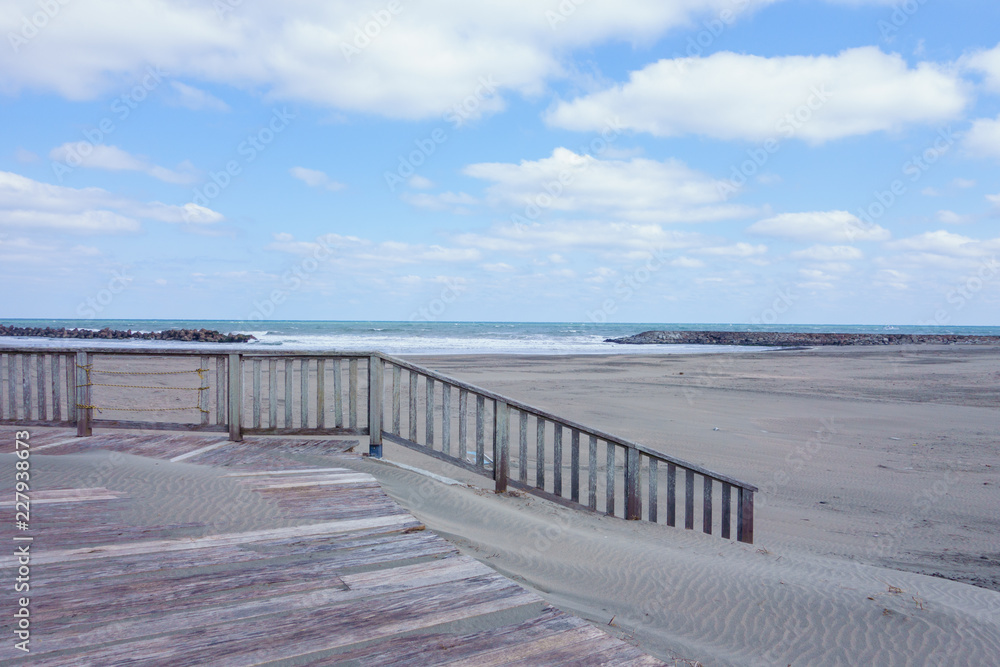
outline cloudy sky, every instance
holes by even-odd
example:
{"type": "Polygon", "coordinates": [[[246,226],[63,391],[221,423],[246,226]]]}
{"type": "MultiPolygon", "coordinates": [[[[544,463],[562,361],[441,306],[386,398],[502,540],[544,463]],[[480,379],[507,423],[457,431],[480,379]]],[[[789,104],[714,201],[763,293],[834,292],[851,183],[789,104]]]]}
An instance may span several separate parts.
{"type": "Polygon", "coordinates": [[[1000,325],[1000,5],[994,0],[636,0],[356,1],[7,0],[0,16],[0,275],[6,286],[0,316],[74,318],[322,319],[828,323],[1000,325]]]}

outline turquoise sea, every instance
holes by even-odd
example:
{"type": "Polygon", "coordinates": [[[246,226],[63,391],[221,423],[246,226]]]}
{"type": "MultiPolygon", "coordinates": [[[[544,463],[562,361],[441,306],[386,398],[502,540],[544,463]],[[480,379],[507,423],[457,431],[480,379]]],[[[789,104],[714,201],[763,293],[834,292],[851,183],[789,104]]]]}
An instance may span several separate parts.
{"type": "MultiPolygon", "coordinates": [[[[1000,327],[947,327],[868,325],[768,325],[681,323],[602,323],[423,322],[266,321],[262,322],[179,320],[107,320],[38,319],[34,320],[0,320],[3,325],[100,329],[106,327],[123,330],[155,331],[167,329],[205,328],[227,332],[250,333],[259,339],[250,346],[283,346],[297,349],[358,351],[378,350],[390,354],[629,354],[747,351],[754,348],[703,346],[618,345],[603,342],[605,338],[625,336],[649,330],[690,330],[871,333],[950,333],[972,335],[1000,335],[1000,327]]],[[[61,339],[0,338],[0,342],[7,341],[43,346],[52,345],[106,344],[102,341],[61,339]]],[[[179,343],[135,341],[127,344],[169,346],[179,343]]]]}

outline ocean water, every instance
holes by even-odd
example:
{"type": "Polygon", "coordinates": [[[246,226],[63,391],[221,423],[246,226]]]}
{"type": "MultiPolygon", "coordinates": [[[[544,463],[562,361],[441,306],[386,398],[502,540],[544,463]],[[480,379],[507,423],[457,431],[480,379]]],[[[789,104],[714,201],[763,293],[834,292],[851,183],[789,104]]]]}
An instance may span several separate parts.
{"type": "MultiPolygon", "coordinates": [[[[956,327],[837,325],[762,325],[683,323],[525,323],[503,322],[360,322],[282,321],[256,322],[181,320],[0,320],[3,324],[30,327],[54,327],[156,331],[167,329],[209,329],[229,333],[253,334],[259,340],[239,347],[276,346],[299,350],[381,351],[393,355],[428,354],[644,354],[746,352],[760,348],[728,346],[671,345],[621,345],[603,342],[607,338],[626,336],[649,330],[685,330],[875,333],[950,333],[969,335],[1000,335],[1000,327],[956,327]]],[[[7,341],[39,346],[122,345],[122,341],[70,339],[11,338],[2,337],[0,343],[7,341]]],[[[124,343],[136,346],[175,346],[192,344],[140,340],[124,343]]],[[[220,348],[218,344],[204,344],[213,349],[220,348]]]]}

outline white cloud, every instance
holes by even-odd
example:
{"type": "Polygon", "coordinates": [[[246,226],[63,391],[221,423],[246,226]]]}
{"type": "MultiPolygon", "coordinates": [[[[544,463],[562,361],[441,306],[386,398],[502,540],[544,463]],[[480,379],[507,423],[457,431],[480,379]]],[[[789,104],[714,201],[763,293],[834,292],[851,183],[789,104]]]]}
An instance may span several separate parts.
{"type": "Polygon", "coordinates": [[[328,261],[334,264],[345,259],[377,265],[382,264],[392,264],[399,265],[423,262],[438,263],[463,263],[479,261],[483,254],[476,248],[460,248],[389,241],[377,242],[352,236],[345,236],[333,233],[322,235],[313,241],[296,241],[293,235],[286,233],[274,234],[274,240],[265,249],[296,255],[309,255],[326,254],[330,251],[340,251],[339,257],[328,261]]]}
{"type": "Polygon", "coordinates": [[[979,51],[962,60],[967,68],[980,72],[984,75],[984,82],[987,89],[1000,93],[1000,43],[994,49],[979,51]]]}
{"type": "Polygon", "coordinates": [[[514,267],[506,263],[501,262],[497,263],[482,264],[482,267],[485,271],[499,273],[507,273],[515,271],[514,267]]]}
{"type": "Polygon", "coordinates": [[[50,229],[83,233],[116,233],[138,231],[142,219],[173,223],[206,224],[224,219],[218,212],[192,204],[178,206],[155,202],[142,203],[118,197],[100,188],[87,188],[79,189],[42,183],[11,172],[0,172],[0,226],[42,230],[50,229]]]}
{"type": "MultiPolygon", "coordinates": [[[[0,49],[0,89],[15,95],[22,90],[54,92],[73,100],[95,99],[153,61],[174,77],[263,91],[271,96],[398,118],[429,118],[475,94],[481,77],[489,73],[503,89],[536,95],[549,79],[567,75],[561,59],[567,50],[613,40],[649,43],[669,29],[688,25],[732,7],[733,0],[682,1],[642,0],[577,4],[571,17],[552,28],[545,10],[558,10],[558,2],[541,5],[535,0],[499,0],[471,3],[461,0],[430,0],[420,3],[400,2],[401,11],[389,13],[385,0],[301,0],[290,12],[288,6],[271,3],[192,3],[179,0],[137,0],[125,4],[103,0],[75,0],[29,47],[0,49]],[[379,12],[384,26],[375,21],[379,12]]],[[[14,11],[0,13],[0,35],[20,31],[21,14],[14,11]]],[[[481,107],[500,107],[489,92],[481,99],[481,107]]],[[[756,0],[751,6],[767,5],[770,0],[756,0]]]]}
{"type": "Polygon", "coordinates": [[[1000,158],[1000,115],[995,119],[979,119],[974,121],[970,129],[965,136],[964,145],[967,151],[973,155],[983,157],[993,157],[1000,158]]]}
{"type": "Polygon", "coordinates": [[[863,259],[864,254],[861,250],[852,246],[837,246],[815,245],[806,249],[797,251],[791,253],[792,257],[798,259],[805,259],[826,262],[840,262],[863,259]]]}
{"type": "Polygon", "coordinates": [[[227,112],[231,109],[224,101],[202,90],[177,81],[170,81],[170,85],[176,94],[171,101],[172,104],[193,110],[206,110],[222,112],[227,112]]]}
{"type": "Polygon", "coordinates": [[[1000,194],[995,195],[986,195],[986,199],[997,208],[1000,208],[1000,194]]]}
{"type": "Polygon", "coordinates": [[[724,204],[723,184],[675,159],[661,161],[639,158],[628,160],[604,160],[588,155],[581,155],[565,148],[556,148],[550,157],[517,163],[480,163],[466,166],[464,174],[493,183],[487,188],[487,200],[491,205],[509,207],[530,221],[540,217],[543,211],[570,212],[585,212],[589,215],[603,214],[635,221],[680,222],[697,222],[745,216],[754,212],[748,207],[724,204]]]}
{"type": "Polygon", "coordinates": [[[179,165],[179,170],[173,170],[153,164],[146,158],[133,155],[113,145],[95,144],[88,141],[66,143],[51,150],[49,154],[50,159],[57,161],[72,168],[80,167],[102,169],[112,171],[136,171],[145,173],[167,183],[178,184],[188,184],[194,182],[196,175],[193,166],[188,161],[179,165]]]}
{"type": "Polygon", "coordinates": [[[560,104],[546,117],[550,124],[579,131],[598,130],[611,118],[618,118],[625,127],[663,137],[696,134],[723,139],[761,139],[794,136],[814,143],[897,128],[912,123],[935,123],[960,116],[969,99],[963,83],[958,77],[929,62],[910,69],[900,55],[883,53],[873,46],[847,50],[836,56],[787,56],[770,58],[722,52],[703,58],[661,60],[631,74],[627,83],[560,104]]]}
{"type": "Polygon", "coordinates": [[[950,210],[941,210],[937,212],[937,219],[941,222],[947,224],[964,224],[972,221],[976,218],[973,216],[964,216],[950,210]]]}
{"type": "Polygon", "coordinates": [[[670,265],[676,268],[694,269],[703,267],[706,265],[703,261],[696,259],[682,256],[670,261],[670,265]]]}
{"type": "Polygon", "coordinates": [[[345,189],[346,185],[332,180],[328,175],[320,171],[297,166],[290,169],[291,175],[297,179],[301,180],[309,186],[323,189],[331,191],[337,191],[345,189]]]}
{"type": "Polygon", "coordinates": [[[435,184],[429,179],[419,175],[415,174],[408,179],[407,183],[411,188],[418,189],[431,189],[435,184]]]}
{"type": "Polygon", "coordinates": [[[696,247],[705,244],[700,234],[667,230],[658,224],[588,221],[555,221],[544,224],[505,224],[494,227],[487,233],[467,233],[456,236],[455,240],[458,244],[488,251],[524,252],[541,251],[546,253],[565,252],[569,249],[578,248],[606,252],[666,250],[696,247]]]}
{"type": "Polygon", "coordinates": [[[730,257],[737,257],[744,258],[764,254],[768,251],[767,245],[754,245],[743,242],[738,243],[726,246],[710,247],[704,248],[698,251],[703,254],[730,257]]]}
{"type": "Polygon", "coordinates": [[[848,212],[843,211],[787,213],[757,222],[747,229],[750,233],[772,236],[795,240],[814,241],[828,243],[867,241],[884,241],[890,238],[890,232],[877,224],[867,224],[848,212]]]}
{"type": "Polygon", "coordinates": [[[889,244],[891,248],[896,249],[953,256],[981,256],[987,254],[990,245],[996,245],[998,241],[984,242],[969,237],[942,230],[927,232],[914,237],[898,240],[889,244]]]}

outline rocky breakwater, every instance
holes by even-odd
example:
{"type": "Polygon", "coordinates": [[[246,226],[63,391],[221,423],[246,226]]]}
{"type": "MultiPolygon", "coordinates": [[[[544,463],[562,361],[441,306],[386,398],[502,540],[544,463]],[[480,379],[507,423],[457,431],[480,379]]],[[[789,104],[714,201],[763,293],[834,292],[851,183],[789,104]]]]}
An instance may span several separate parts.
{"type": "Polygon", "coordinates": [[[632,336],[605,339],[605,342],[624,344],[682,344],[778,347],[835,346],[860,345],[864,346],[918,344],[960,345],[1000,345],[1000,336],[966,336],[950,334],[826,333],[801,333],[710,331],[648,331],[632,336]]]}
{"type": "Polygon", "coordinates": [[[37,337],[116,340],[126,340],[130,339],[193,342],[230,343],[242,343],[257,339],[253,336],[245,334],[225,334],[218,331],[205,329],[174,329],[155,332],[124,331],[105,328],[99,330],[44,327],[21,327],[0,325],[0,336],[26,336],[37,337]]]}

